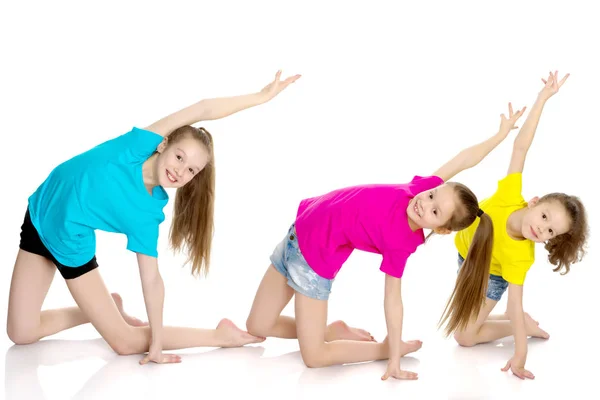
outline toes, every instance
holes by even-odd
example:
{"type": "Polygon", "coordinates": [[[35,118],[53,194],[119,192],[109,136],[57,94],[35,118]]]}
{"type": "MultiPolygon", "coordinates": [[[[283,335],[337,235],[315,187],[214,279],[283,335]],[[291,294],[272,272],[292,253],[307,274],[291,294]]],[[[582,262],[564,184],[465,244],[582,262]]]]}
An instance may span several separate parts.
{"type": "Polygon", "coordinates": [[[548,333],[542,330],[542,337],[546,339],[547,339],[551,336],[548,333]]]}
{"type": "Polygon", "coordinates": [[[266,339],[266,337],[255,336],[248,333],[244,333],[244,339],[246,342],[247,343],[260,343],[265,341],[266,339]]]}
{"type": "Polygon", "coordinates": [[[360,329],[355,329],[355,332],[357,335],[358,336],[364,340],[365,340],[369,341],[373,339],[373,336],[368,332],[364,330],[360,329]]]}

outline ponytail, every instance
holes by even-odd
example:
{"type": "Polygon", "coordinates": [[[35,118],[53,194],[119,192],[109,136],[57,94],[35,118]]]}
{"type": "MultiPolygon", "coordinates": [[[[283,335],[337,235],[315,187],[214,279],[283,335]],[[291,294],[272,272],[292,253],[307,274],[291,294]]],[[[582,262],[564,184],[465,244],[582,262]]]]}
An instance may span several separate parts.
{"type": "Polygon", "coordinates": [[[493,244],[493,227],[491,217],[479,210],[480,221],[475,233],[466,258],[458,274],[453,292],[447,304],[439,324],[441,326],[448,321],[445,331],[446,337],[458,330],[464,330],[472,319],[476,319],[485,300],[487,289],[493,244]]]}

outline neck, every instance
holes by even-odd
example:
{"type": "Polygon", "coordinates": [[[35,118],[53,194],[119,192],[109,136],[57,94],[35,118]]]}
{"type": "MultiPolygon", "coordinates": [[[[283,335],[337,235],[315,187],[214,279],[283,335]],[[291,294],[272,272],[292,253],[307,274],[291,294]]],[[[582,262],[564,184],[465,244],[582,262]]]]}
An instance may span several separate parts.
{"type": "Polygon", "coordinates": [[[421,227],[414,222],[411,218],[407,216],[408,220],[409,226],[413,232],[419,229],[423,229],[421,227]]]}
{"type": "Polygon", "coordinates": [[[158,180],[156,172],[156,161],[158,156],[157,152],[147,159],[144,163],[142,167],[142,171],[143,181],[147,191],[151,194],[154,187],[158,186],[158,180]]]}
{"type": "Polygon", "coordinates": [[[516,240],[521,240],[525,239],[522,233],[521,228],[523,221],[527,208],[525,207],[510,214],[507,220],[506,227],[507,232],[510,237],[516,240]]]}

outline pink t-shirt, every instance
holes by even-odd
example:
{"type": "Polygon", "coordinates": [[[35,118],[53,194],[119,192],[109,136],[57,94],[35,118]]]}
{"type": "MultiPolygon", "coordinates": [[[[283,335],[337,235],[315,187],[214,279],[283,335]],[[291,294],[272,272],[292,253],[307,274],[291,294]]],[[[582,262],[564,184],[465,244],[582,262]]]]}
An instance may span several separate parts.
{"type": "Polygon", "coordinates": [[[308,264],[318,275],[327,279],[333,279],[354,249],[380,254],[384,257],[380,267],[382,272],[398,278],[402,277],[407,259],[424,241],[423,229],[419,229],[413,232],[409,225],[406,210],[411,199],[418,194],[441,185],[444,181],[436,176],[423,177],[415,176],[409,184],[374,184],[354,186],[336,190],[323,195],[302,200],[299,206],[295,224],[299,247],[308,264]]]}

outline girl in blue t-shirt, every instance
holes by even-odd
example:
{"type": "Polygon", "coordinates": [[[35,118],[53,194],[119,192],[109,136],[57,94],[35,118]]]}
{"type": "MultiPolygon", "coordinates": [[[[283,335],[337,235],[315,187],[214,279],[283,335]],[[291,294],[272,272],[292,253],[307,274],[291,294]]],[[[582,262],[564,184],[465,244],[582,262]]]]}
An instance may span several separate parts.
{"type": "Polygon", "coordinates": [[[202,346],[221,347],[235,347],[264,340],[241,330],[228,319],[222,319],[215,330],[172,327],[162,327],[164,285],[158,267],[157,256],[158,226],[164,219],[163,208],[168,202],[167,188],[176,188],[173,219],[170,231],[170,244],[176,250],[188,248],[193,275],[208,272],[213,228],[213,212],[215,176],[212,136],[204,129],[190,126],[199,121],[219,119],[269,101],[301,76],[296,74],[282,81],[280,70],[274,80],[257,93],[225,98],[205,99],[163,118],[143,129],[134,128],[129,132],[99,145],[58,165],[30,197],[21,232],[21,239],[10,288],[7,327],[8,336],[15,344],[26,344],[90,321],[117,354],[147,354],[139,363],[165,363],[180,362],[180,356],[163,354],[163,349],[167,350],[202,346]],[[127,235],[127,249],[136,252],[149,324],[127,315],[123,310],[122,299],[117,293],[110,294],[100,276],[95,255],[95,233],[97,229],[127,235]],[[57,268],[79,307],[74,307],[41,311],[42,305],[57,268]]]}

